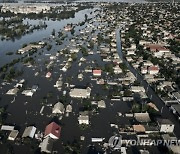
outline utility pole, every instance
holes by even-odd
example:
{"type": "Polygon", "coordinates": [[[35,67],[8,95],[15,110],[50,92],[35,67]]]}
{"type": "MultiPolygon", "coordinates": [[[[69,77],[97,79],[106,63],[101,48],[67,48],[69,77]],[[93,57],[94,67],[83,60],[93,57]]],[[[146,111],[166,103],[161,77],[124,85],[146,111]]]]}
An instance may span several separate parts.
{"type": "Polygon", "coordinates": [[[163,111],[163,106],[161,109],[161,115],[163,111]]]}

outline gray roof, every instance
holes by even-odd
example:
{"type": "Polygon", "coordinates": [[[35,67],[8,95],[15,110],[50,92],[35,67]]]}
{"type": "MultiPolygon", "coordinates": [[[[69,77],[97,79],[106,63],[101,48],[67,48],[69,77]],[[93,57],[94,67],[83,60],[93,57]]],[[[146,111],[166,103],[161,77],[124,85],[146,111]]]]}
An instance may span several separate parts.
{"type": "Polygon", "coordinates": [[[168,119],[164,119],[158,118],[157,121],[160,125],[164,124],[168,124],[172,125],[173,123],[168,119]]]}
{"type": "Polygon", "coordinates": [[[74,88],[75,89],[71,89],[70,93],[69,93],[71,97],[89,97],[91,92],[91,89],[89,88],[84,89],[74,88]]]}
{"type": "Polygon", "coordinates": [[[72,112],[72,105],[68,104],[66,108],[66,112],[72,112]]]}
{"type": "Polygon", "coordinates": [[[18,88],[14,88],[7,91],[9,92],[5,93],[11,95],[16,95],[19,90],[18,88]]]}
{"type": "Polygon", "coordinates": [[[89,118],[88,111],[86,111],[78,113],[80,114],[78,118],[78,120],[89,120],[89,118]]]}
{"type": "Polygon", "coordinates": [[[14,126],[4,125],[2,125],[1,128],[1,130],[7,130],[11,131],[14,130],[14,126]]]}
{"type": "Polygon", "coordinates": [[[101,108],[106,108],[106,105],[104,100],[100,100],[102,101],[98,101],[98,107],[101,108]]]}
{"type": "Polygon", "coordinates": [[[174,145],[170,146],[170,148],[174,154],[180,154],[180,146],[176,145],[172,146],[174,145]]]}
{"type": "Polygon", "coordinates": [[[32,126],[29,126],[28,128],[27,126],[22,136],[23,137],[28,137],[33,138],[36,130],[36,127],[32,126]]]}
{"type": "Polygon", "coordinates": [[[84,112],[80,112],[78,113],[82,116],[86,116],[90,113],[87,111],[82,111],[84,112]]]}
{"type": "Polygon", "coordinates": [[[54,113],[64,113],[64,109],[65,111],[64,106],[61,102],[59,102],[55,104],[52,111],[54,113]]]}
{"type": "Polygon", "coordinates": [[[8,139],[12,139],[11,138],[15,139],[19,133],[19,131],[17,130],[12,130],[8,137],[8,139]]]}
{"type": "Polygon", "coordinates": [[[150,122],[151,120],[149,116],[149,113],[134,113],[134,115],[135,119],[139,122],[150,122]]]}
{"type": "Polygon", "coordinates": [[[78,118],[78,120],[89,120],[89,116],[84,116],[80,115],[78,118]]]}
{"type": "Polygon", "coordinates": [[[163,140],[176,140],[178,139],[174,136],[170,136],[170,134],[163,134],[162,137],[163,140]]]}
{"type": "Polygon", "coordinates": [[[159,131],[158,127],[151,126],[147,125],[144,125],[145,130],[148,131],[152,131],[156,132],[159,131]]]}
{"type": "Polygon", "coordinates": [[[54,140],[49,137],[48,137],[44,139],[40,145],[41,149],[41,152],[51,153],[52,151],[53,146],[53,142],[54,140]]]}
{"type": "Polygon", "coordinates": [[[180,113],[180,104],[175,104],[171,106],[173,107],[171,108],[174,108],[179,115],[180,113]]]}
{"type": "Polygon", "coordinates": [[[178,92],[174,92],[173,94],[176,99],[180,100],[180,93],[178,92]]]}

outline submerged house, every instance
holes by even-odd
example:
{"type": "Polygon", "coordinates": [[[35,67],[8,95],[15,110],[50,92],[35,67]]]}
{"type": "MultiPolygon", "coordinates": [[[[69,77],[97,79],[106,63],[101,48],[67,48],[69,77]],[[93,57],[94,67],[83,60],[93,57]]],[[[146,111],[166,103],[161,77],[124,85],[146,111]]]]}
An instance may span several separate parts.
{"type": "Polygon", "coordinates": [[[12,130],[8,137],[8,140],[14,141],[19,133],[19,131],[17,130],[12,130]]]}
{"type": "Polygon", "coordinates": [[[6,94],[9,95],[16,95],[19,90],[19,89],[15,87],[15,88],[8,90],[6,94]]]}
{"type": "Polygon", "coordinates": [[[93,76],[101,76],[102,71],[100,70],[93,70],[93,76]]]}
{"type": "Polygon", "coordinates": [[[52,153],[53,146],[53,142],[54,140],[50,137],[45,138],[40,144],[39,147],[41,148],[41,152],[50,153],[52,153]]]}
{"type": "Polygon", "coordinates": [[[99,102],[98,100],[98,108],[106,108],[106,104],[104,100],[100,100],[99,102]]]}
{"type": "Polygon", "coordinates": [[[45,134],[44,138],[51,137],[49,138],[55,139],[59,139],[60,138],[61,128],[59,125],[54,122],[51,122],[50,124],[46,126],[45,130],[45,134]]]}
{"type": "Polygon", "coordinates": [[[23,138],[28,137],[33,138],[35,134],[36,130],[36,127],[32,126],[28,126],[30,127],[26,127],[24,132],[22,136],[23,138]]]}
{"type": "Polygon", "coordinates": [[[69,104],[68,106],[67,104],[66,111],[67,112],[69,113],[72,112],[72,105],[69,104]]]}
{"type": "Polygon", "coordinates": [[[77,88],[71,89],[70,93],[69,93],[71,97],[80,98],[90,98],[91,90],[91,88],[87,87],[89,88],[83,89],[77,88]]]}
{"type": "Polygon", "coordinates": [[[139,122],[146,123],[151,121],[149,114],[150,113],[145,112],[147,113],[134,113],[134,115],[135,119],[139,122]]]}
{"type": "Polygon", "coordinates": [[[45,77],[48,78],[50,78],[52,74],[50,73],[52,72],[48,72],[45,77]]]}
{"type": "Polygon", "coordinates": [[[10,131],[14,130],[14,126],[6,125],[2,125],[1,128],[1,130],[10,131]]]}
{"type": "Polygon", "coordinates": [[[78,119],[79,123],[80,124],[84,124],[89,125],[89,117],[88,112],[80,112],[78,119]]]}
{"type": "Polygon", "coordinates": [[[158,118],[157,121],[160,128],[160,132],[168,133],[172,133],[174,130],[175,125],[168,119],[162,119],[158,118]]]}
{"type": "Polygon", "coordinates": [[[60,102],[59,102],[55,104],[52,110],[52,113],[57,114],[63,114],[65,110],[64,105],[60,102]]]}
{"type": "Polygon", "coordinates": [[[34,93],[35,92],[30,89],[27,90],[24,90],[22,93],[23,95],[32,97],[34,93]]]}

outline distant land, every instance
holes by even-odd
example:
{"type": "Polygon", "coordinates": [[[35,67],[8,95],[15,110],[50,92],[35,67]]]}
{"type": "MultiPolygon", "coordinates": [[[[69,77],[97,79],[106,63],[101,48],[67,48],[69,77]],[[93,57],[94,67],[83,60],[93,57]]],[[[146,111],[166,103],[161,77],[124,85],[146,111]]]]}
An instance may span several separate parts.
{"type": "MultiPolygon", "coordinates": [[[[54,3],[69,2],[76,1],[91,2],[99,2],[97,1],[102,2],[141,2],[145,1],[148,2],[172,2],[172,0],[0,0],[0,3],[12,3],[25,2],[29,2],[33,3],[44,2],[54,3]]],[[[175,2],[180,2],[180,0],[175,0],[175,2]]]]}

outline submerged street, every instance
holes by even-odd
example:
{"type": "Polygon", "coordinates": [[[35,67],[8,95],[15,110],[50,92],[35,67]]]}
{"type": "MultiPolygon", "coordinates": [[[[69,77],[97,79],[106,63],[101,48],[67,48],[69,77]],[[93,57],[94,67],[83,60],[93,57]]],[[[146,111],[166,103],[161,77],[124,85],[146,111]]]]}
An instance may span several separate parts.
{"type": "Polygon", "coordinates": [[[180,5],[165,3],[131,3],[91,2],[79,2],[56,4],[43,2],[37,5],[33,3],[25,3],[13,5],[15,3],[2,4],[0,10],[0,126],[0,154],[43,154],[47,153],[58,154],[127,154],[161,154],[178,153],[180,149],[178,145],[153,145],[150,143],[130,146],[125,144],[127,142],[144,140],[153,141],[159,140],[163,142],[180,139],[180,116],[179,71],[179,32],[177,20],[180,5]]]}

